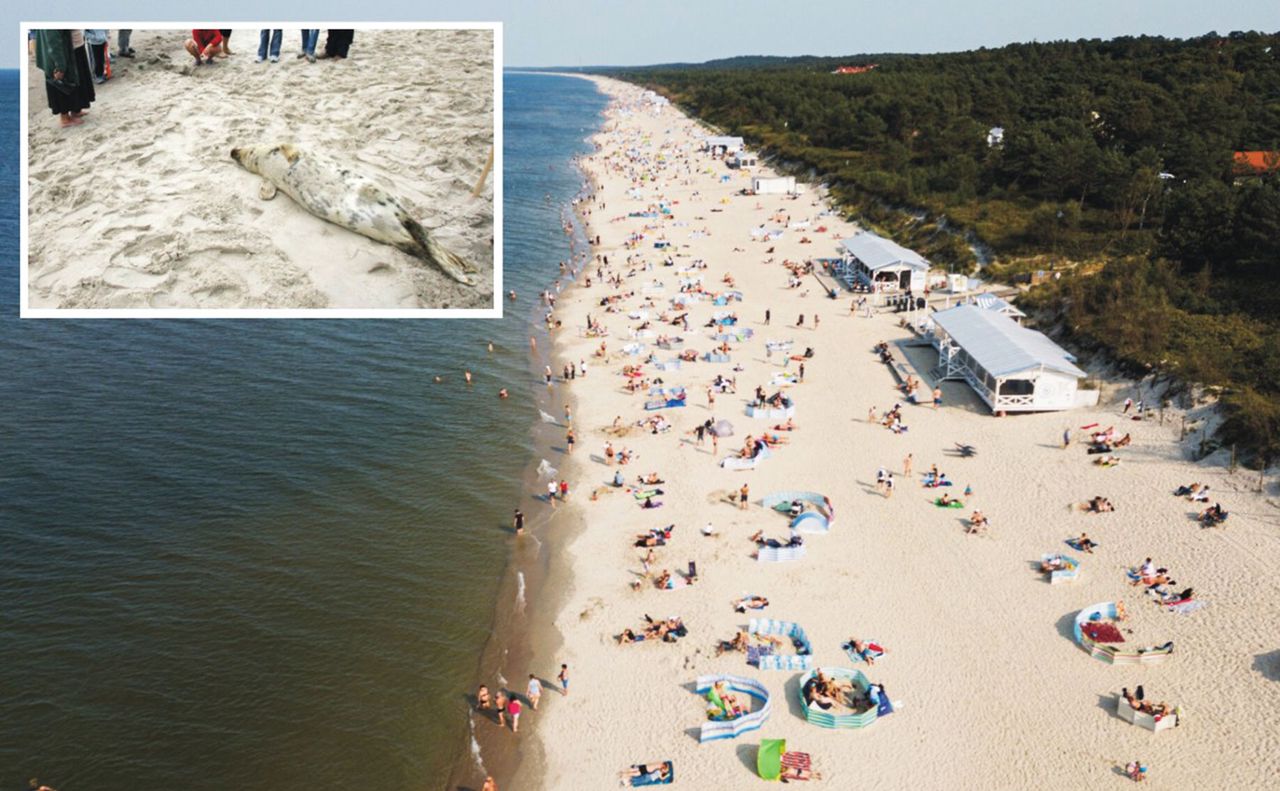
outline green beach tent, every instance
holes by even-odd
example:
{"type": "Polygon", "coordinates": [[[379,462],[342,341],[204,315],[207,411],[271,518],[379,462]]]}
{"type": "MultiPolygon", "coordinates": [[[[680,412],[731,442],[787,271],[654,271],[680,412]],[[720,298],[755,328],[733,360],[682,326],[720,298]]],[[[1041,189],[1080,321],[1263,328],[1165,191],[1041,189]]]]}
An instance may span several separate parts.
{"type": "Polygon", "coordinates": [[[778,780],[782,772],[782,757],[786,748],[785,739],[763,739],[760,744],[757,756],[757,768],[759,776],[766,780],[778,780]]]}

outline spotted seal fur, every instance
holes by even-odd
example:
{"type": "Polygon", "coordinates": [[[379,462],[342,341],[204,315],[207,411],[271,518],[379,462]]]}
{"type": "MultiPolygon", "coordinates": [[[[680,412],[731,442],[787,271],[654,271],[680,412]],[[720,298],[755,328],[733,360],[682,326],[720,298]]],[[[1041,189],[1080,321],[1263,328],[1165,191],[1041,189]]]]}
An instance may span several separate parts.
{"type": "Polygon", "coordinates": [[[279,145],[238,147],[231,150],[231,157],[243,167],[263,178],[259,194],[265,201],[273,198],[280,189],[309,212],[323,219],[380,242],[391,245],[438,268],[451,278],[468,285],[475,285],[473,265],[436,243],[422,225],[410,216],[400,202],[371,179],[324,155],[283,142],[279,145]]]}

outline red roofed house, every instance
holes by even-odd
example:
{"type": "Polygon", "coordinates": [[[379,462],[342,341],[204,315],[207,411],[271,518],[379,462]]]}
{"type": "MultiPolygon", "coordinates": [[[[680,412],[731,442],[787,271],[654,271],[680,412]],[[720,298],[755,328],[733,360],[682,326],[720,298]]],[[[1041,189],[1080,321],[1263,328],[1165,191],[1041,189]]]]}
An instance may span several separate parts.
{"type": "Polygon", "coordinates": [[[868,64],[870,65],[850,66],[839,66],[831,73],[843,75],[865,73],[877,68],[878,64],[868,64]]]}
{"type": "Polygon", "coordinates": [[[1280,151],[1235,151],[1233,157],[1233,172],[1238,176],[1259,175],[1280,170],[1280,151]]]}

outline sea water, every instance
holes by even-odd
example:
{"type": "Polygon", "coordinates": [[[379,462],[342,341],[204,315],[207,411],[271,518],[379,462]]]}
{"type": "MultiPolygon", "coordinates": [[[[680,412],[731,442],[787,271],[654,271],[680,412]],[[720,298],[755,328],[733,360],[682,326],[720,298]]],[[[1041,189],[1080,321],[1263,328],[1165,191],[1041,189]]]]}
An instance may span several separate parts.
{"type": "Polygon", "coordinates": [[[470,749],[467,700],[497,606],[497,580],[508,570],[511,508],[534,508],[520,478],[539,452],[532,437],[542,395],[528,341],[542,317],[535,300],[570,254],[561,219],[582,178],[570,161],[597,125],[605,100],[588,81],[512,73],[505,76],[505,289],[519,293],[500,320],[86,321],[18,320],[18,72],[0,72],[0,492],[0,784],[15,789],[32,775],[60,788],[131,791],[140,788],[435,788],[470,749]]]}

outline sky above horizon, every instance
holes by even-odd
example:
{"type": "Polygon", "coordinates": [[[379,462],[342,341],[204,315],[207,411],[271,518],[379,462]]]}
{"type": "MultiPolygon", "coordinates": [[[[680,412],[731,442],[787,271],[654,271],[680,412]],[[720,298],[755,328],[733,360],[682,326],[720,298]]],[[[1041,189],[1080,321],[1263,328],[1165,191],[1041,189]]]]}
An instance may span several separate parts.
{"type": "MultiPolygon", "coordinates": [[[[272,21],[503,21],[507,67],[634,65],[673,62],[696,62],[739,55],[854,55],[868,53],[957,51],[1019,42],[1143,35],[1182,37],[1239,30],[1280,31],[1280,0],[1209,2],[1202,0],[1023,0],[968,0],[964,3],[930,0],[913,3],[865,2],[861,0],[809,0],[788,4],[758,0],[650,0],[644,3],[597,0],[476,0],[463,5],[403,0],[370,0],[357,4],[327,0],[224,0],[220,4],[227,20],[272,21]]],[[[33,7],[6,2],[0,9],[0,25],[13,32],[0,38],[0,68],[18,68],[23,49],[18,31],[20,21],[56,21],[195,20],[192,14],[174,14],[172,0],[135,0],[110,3],[64,0],[33,7]]]]}

